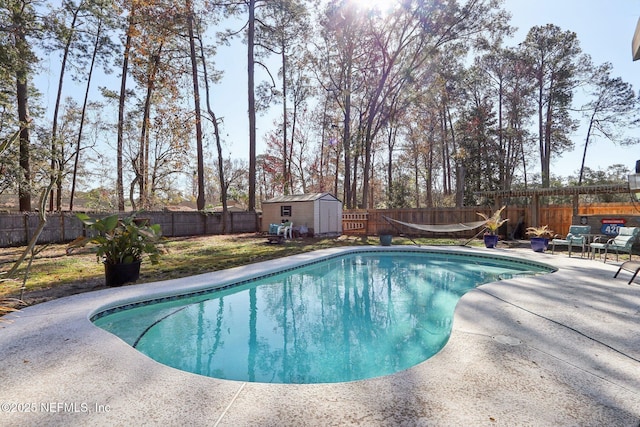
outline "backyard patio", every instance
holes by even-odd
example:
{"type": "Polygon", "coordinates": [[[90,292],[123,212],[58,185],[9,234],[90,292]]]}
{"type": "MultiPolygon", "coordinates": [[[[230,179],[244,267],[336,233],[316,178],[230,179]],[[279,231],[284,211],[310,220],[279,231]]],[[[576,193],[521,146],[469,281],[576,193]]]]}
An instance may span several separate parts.
{"type": "MultiPolygon", "coordinates": [[[[534,253],[529,249],[494,249],[498,253],[521,256],[557,267],[558,271],[548,275],[510,279],[484,285],[467,293],[457,305],[450,341],[436,356],[403,372],[370,380],[332,384],[294,385],[252,383],[219,380],[178,371],[147,358],[116,337],[94,326],[88,319],[96,310],[119,302],[135,300],[150,292],[165,294],[188,285],[183,279],[85,293],[29,307],[12,317],[12,323],[0,323],[1,422],[8,425],[126,425],[131,423],[153,425],[370,425],[526,425],[637,426],[640,422],[640,331],[636,326],[640,311],[640,288],[637,283],[627,284],[630,275],[624,272],[613,278],[620,264],[550,253],[534,253]]],[[[266,262],[194,277],[189,282],[218,280],[265,269],[266,262]]],[[[289,264],[290,257],[268,262],[271,269],[289,264]]],[[[294,255],[296,263],[318,254],[294,255]]],[[[461,248],[462,252],[488,252],[484,249],[461,248]]],[[[322,254],[345,249],[324,249],[322,254]]]]}

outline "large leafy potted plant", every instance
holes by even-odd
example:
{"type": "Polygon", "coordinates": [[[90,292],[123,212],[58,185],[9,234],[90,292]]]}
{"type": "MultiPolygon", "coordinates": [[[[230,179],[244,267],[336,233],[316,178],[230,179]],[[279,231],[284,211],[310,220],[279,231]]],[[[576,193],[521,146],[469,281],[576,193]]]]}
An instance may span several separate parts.
{"type": "Polygon", "coordinates": [[[549,239],[554,236],[554,232],[546,225],[535,227],[528,227],[526,230],[527,235],[530,236],[530,241],[532,250],[536,252],[543,252],[548,248],[549,239]]]}
{"type": "Polygon", "coordinates": [[[105,267],[105,282],[107,286],[118,286],[131,282],[135,282],[139,277],[140,265],[145,253],[152,264],[156,264],[162,251],[161,239],[162,239],[160,224],[147,225],[148,221],[135,218],[135,214],[122,219],[116,214],[100,219],[94,219],[83,213],[79,213],[75,216],[83,223],[90,232],[88,236],[78,238],[69,244],[69,248],[80,247],[91,244],[95,250],[98,261],[102,261],[105,267]]]}
{"type": "Polygon", "coordinates": [[[480,212],[476,213],[483,218],[486,222],[484,226],[485,228],[484,240],[486,248],[494,248],[497,244],[499,237],[497,233],[498,229],[509,219],[505,218],[502,218],[502,213],[506,206],[503,207],[496,211],[490,216],[480,212]]]}

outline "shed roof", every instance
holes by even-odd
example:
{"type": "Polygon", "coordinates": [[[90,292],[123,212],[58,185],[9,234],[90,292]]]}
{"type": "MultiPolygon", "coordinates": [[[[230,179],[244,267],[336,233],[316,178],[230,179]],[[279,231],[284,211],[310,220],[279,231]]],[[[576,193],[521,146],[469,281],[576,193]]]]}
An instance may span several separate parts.
{"type": "Polygon", "coordinates": [[[315,201],[321,199],[332,200],[340,202],[336,197],[329,193],[311,193],[301,194],[287,195],[277,196],[262,202],[263,204],[268,203],[280,203],[287,202],[285,203],[302,202],[315,201]]]}

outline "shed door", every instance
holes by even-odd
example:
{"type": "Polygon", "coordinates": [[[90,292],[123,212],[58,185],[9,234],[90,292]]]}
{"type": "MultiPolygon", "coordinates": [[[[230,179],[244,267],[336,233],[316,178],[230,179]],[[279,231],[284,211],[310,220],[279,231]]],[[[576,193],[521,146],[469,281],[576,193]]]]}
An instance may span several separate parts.
{"type": "Polygon", "coordinates": [[[338,212],[338,204],[334,202],[324,201],[320,201],[320,233],[337,233],[339,230],[339,226],[338,228],[340,218],[338,212]]]}

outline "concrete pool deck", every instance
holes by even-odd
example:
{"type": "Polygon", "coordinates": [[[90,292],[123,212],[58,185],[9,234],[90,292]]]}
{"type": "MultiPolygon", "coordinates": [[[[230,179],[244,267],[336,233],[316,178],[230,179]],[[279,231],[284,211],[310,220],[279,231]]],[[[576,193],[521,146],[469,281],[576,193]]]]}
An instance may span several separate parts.
{"type": "MultiPolygon", "coordinates": [[[[234,426],[331,426],[462,425],[485,426],[640,426],[640,284],[627,284],[629,276],[623,272],[615,280],[613,276],[622,262],[604,262],[558,253],[535,253],[528,249],[477,249],[461,248],[462,252],[514,256],[555,266],[559,271],[547,275],[511,279],[484,285],[465,294],[456,307],[451,338],[445,347],[431,359],[400,373],[369,380],[336,384],[290,385],[235,382],[204,377],[167,367],[147,358],[116,337],[94,326],[87,318],[101,308],[139,299],[151,292],[161,296],[186,285],[184,279],[102,290],[68,297],[29,307],[10,317],[13,323],[0,323],[0,425],[23,426],[207,425],[234,426]]],[[[291,260],[286,259],[193,277],[189,286],[236,279],[256,272],[279,268],[291,260]]],[[[295,255],[296,261],[313,259],[314,254],[295,255]]]]}

